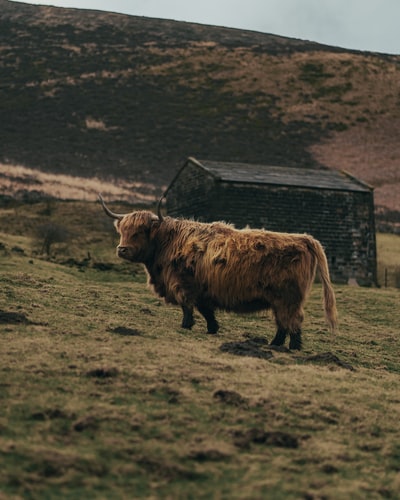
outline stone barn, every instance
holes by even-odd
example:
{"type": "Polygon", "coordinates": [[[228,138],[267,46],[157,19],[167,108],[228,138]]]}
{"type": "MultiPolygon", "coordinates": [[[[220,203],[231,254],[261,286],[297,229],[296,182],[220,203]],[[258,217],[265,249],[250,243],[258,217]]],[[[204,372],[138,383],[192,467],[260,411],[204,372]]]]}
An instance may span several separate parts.
{"type": "Polygon", "coordinates": [[[193,218],[200,221],[209,221],[221,220],[232,223],[239,228],[247,226],[282,232],[308,233],[318,239],[324,247],[328,258],[332,280],[337,283],[355,283],[368,286],[376,283],[376,247],[374,215],[373,189],[369,186],[345,172],[327,169],[310,169],[197,160],[193,158],[188,158],[165,192],[167,214],[176,217],[193,218]]]}

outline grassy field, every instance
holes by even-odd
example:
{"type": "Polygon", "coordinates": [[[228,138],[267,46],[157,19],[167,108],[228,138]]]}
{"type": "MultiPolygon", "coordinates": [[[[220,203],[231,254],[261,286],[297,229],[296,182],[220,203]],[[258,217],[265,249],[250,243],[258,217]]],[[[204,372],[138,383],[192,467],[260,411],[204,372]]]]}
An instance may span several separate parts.
{"type": "MultiPolygon", "coordinates": [[[[204,334],[206,328],[200,317],[191,332],[180,329],[180,310],[163,305],[147,288],[142,268],[117,262],[114,251],[116,240],[109,223],[94,204],[63,204],[0,209],[0,499],[106,498],[325,499],[400,498],[400,435],[399,290],[335,286],[340,317],[340,333],[334,337],[327,332],[321,311],[321,286],[315,285],[306,308],[303,352],[272,351],[267,344],[274,332],[273,320],[267,314],[244,316],[220,313],[221,332],[215,336],[204,334]],[[31,228],[45,221],[50,211],[52,220],[66,226],[71,238],[54,246],[52,259],[44,260],[34,253],[41,243],[31,239],[31,228]]],[[[389,238],[391,246],[399,241],[389,238]]]]}

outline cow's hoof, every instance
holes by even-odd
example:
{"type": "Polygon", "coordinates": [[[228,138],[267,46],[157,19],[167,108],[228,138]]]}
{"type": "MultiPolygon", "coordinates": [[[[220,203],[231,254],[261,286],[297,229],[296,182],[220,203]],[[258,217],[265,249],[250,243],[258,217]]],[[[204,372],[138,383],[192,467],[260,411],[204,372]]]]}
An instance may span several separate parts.
{"type": "Polygon", "coordinates": [[[218,322],[207,326],[207,334],[216,334],[218,332],[219,328],[218,322]]]}
{"type": "Polygon", "coordinates": [[[182,322],[181,327],[185,329],[191,330],[195,323],[194,321],[192,322],[182,322]]]}
{"type": "Polygon", "coordinates": [[[302,348],[302,344],[298,342],[290,342],[289,347],[290,350],[299,350],[299,352],[302,348]]]}

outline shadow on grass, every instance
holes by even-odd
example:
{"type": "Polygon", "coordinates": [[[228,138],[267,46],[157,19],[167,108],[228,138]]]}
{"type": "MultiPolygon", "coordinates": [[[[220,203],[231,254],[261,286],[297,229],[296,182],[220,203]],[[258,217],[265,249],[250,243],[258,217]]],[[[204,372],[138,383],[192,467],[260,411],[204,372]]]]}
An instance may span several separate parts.
{"type": "Polygon", "coordinates": [[[0,324],[33,324],[26,316],[24,313],[13,312],[11,311],[6,311],[0,310],[0,324]]]}

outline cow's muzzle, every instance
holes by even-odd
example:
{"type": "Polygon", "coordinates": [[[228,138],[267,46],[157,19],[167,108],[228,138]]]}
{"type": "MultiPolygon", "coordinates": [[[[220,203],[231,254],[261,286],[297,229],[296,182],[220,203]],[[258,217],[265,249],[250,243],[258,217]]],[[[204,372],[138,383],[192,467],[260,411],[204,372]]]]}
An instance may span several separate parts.
{"type": "Polygon", "coordinates": [[[126,259],[129,259],[130,251],[129,253],[129,248],[124,246],[118,246],[117,249],[117,253],[118,257],[126,259]]]}

